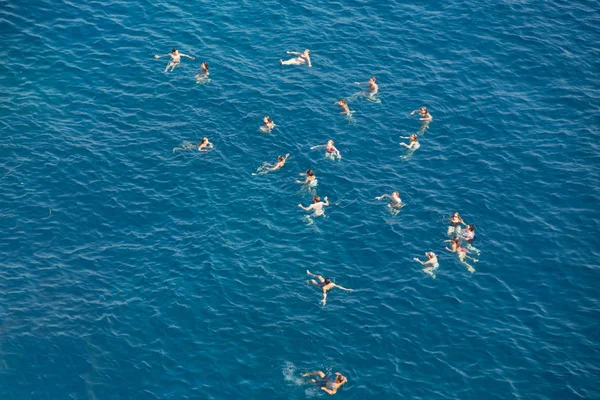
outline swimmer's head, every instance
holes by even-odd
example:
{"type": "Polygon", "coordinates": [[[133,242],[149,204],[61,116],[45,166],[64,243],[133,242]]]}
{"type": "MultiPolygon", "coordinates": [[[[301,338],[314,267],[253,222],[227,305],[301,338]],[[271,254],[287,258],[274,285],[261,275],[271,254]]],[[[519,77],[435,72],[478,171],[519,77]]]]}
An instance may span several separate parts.
{"type": "Polygon", "coordinates": [[[413,141],[417,141],[418,139],[418,138],[417,134],[413,134],[410,136],[410,140],[413,141]]]}
{"type": "Polygon", "coordinates": [[[453,217],[460,217],[459,213],[458,212],[454,212],[456,213],[453,213],[453,217]]]}
{"type": "Polygon", "coordinates": [[[421,106],[421,111],[422,113],[426,113],[428,112],[427,107],[423,106],[422,108],[421,106]]]}
{"type": "Polygon", "coordinates": [[[205,138],[202,138],[201,144],[203,144],[207,142],[208,142],[208,138],[204,137],[205,138]]]}
{"type": "Polygon", "coordinates": [[[332,140],[328,140],[327,144],[331,146],[335,145],[334,144],[334,141],[332,140]]]}
{"type": "Polygon", "coordinates": [[[457,244],[460,248],[460,241],[458,237],[457,236],[453,236],[455,237],[452,237],[451,242],[457,244]]]}
{"type": "Polygon", "coordinates": [[[278,161],[280,162],[285,160],[285,158],[284,157],[280,155],[279,157],[278,155],[278,161]]]}
{"type": "Polygon", "coordinates": [[[268,116],[265,116],[263,120],[265,124],[270,123],[272,123],[272,119],[268,116]]]}
{"type": "Polygon", "coordinates": [[[304,53],[307,54],[311,53],[310,52],[310,50],[309,49],[305,49],[304,53]]]}
{"type": "Polygon", "coordinates": [[[344,377],[342,374],[336,373],[336,381],[337,383],[341,383],[343,381],[344,377]]]}
{"type": "Polygon", "coordinates": [[[172,51],[173,54],[175,54],[179,51],[175,48],[173,48],[172,51]]]}
{"type": "Polygon", "coordinates": [[[467,228],[469,230],[474,231],[475,229],[475,224],[470,224],[472,225],[468,225],[467,228]]]}
{"type": "Polygon", "coordinates": [[[309,176],[313,176],[315,175],[313,171],[311,169],[307,169],[306,171],[306,175],[309,176]]]}
{"type": "Polygon", "coordinates": [[[339,102],[342,104],[347,104],[347,103],[346,99],[342,98],[339,102]]]}
{"type": "Polygon", "coordinates": [[[206,70],[208,70],[209,67],[207,62],[203,62],[201,65],[202,68],[206,70]]]}
{"type": "Polygon", "coordinates": [[[425,253],[428,258],[430,258],[430,259],[435,257],[436,256],[434,252],[427,252],[425,253]]]}
{"type": "Polygon", "coordinates": [[[313,203],[317,203],[320,202],[320,197],[316,195],[313,198],[313,203]]]}
{"type": "Polygon", "coordinates": [[[324,284],[326,284],[326,285],[331,283],[331,282],[330,278],[326,277],[325,279],[324,277],[324,284]]]}
{"type": "Polygon", "coordinates": [[[371,81],[376,82],[376,77],[374,76],[370,78],[371,81]]]}
{"type": "Polygon", "coordinates": [[[399,191],[394,191],[392,194],[399,197],[399,191]]]}

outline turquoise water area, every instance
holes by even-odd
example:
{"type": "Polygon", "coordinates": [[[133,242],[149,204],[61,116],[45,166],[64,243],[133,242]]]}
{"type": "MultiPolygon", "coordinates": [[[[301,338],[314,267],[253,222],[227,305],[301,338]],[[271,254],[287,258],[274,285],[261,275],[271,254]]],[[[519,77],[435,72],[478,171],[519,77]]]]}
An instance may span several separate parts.
{"type": "Polygon", "coordinates": [[[328,396],[298,378],[305,370],[341,371],[349,380],[334,397],[345,399],[600,399],[599,275],[600,55],[600,7],[598,2],[460,1],[411,3],[396,1],[87,1],[6,1],[1,6],[0,114],[0,399],[301,399],[328,396]],[[476,247],[482,252],[473,275],[445,248],[447,217],[455,210],[477,227],[476,247]],[[309,224],[297,204],[308,205],[312,197],[294,181],[309,167],[319,179],[317,193],[331,200],[325,216],[309,224]],[[349,123],[333,103],[362,89],[353,82],[378,77],[380,104],[359,97],[350,103],[355,122],[349,123]],[[409,112],[425,104],[435,119],[420,137],[421,148],[406,160],[400,137],[419,131],[420,121],[409,112]],[[324,308],[317,288],[306,285],[307,268],[355,291],[332,290],[324,308]],[[300,51],[311,48],[313,67],[278,65],[286,50],[300,51]],[[174,48],[196,57],[165,75],[166,60],[153,58],[174,48]],[[435,281],[412,259],[430,250],[438,253],[440,264],[435,281]],[[406,206],[395,216],[375,197],[398,189],[406,206]],[[253,176],[259,166],[287,153],[291,156],[281,171],[253,176]],[[216,147],[208,153],[172,150],[207,136],[216,147]],[[324,151],[309,149],[332,138],[343,157],[339,162],[324,158],[324,151]],[[211,82],[198,85],[194,79],[202,60],[209,62],[211,82]],[[278,125],[269,135],[258,130],[266,114],[278,125]]]}

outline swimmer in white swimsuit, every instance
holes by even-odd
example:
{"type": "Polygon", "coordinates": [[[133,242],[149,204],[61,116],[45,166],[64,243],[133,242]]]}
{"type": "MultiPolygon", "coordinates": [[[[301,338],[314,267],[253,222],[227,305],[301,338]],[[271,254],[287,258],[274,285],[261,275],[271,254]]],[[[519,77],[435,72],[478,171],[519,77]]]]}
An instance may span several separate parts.
{"type": "Polygon", "coordinates": [[[414,151],[420,148],[420,144],[418,141],[418,136],[415,134],[413,134],[409,137],[400,136],[400,138],[406,139],[410,139],[410,140],[409,144],[401,143],[399,144],[407,148],[412,151],[414,151]]]}
{"type": "Polygon", "coordinates": [[[401,198],[399,197],[399,193],[398,191],[394,191],[391,195],[386,194],[376,197],[376,200],[381,200],[385,198],[390,198],[390,202],[388,206],[388,207],[393,208],[401,208],[403,205],[401,198]]]}
{"type": "Polygon", "coordinates": [[[312,67],[311,60],[309,54],[310,54],[310,50],[306,49],[303,53],[297,52],[292,52],[288,51],[285,53],[290,54],[297,55],[299,56],[285,61],[284,62],[281,58],[280,60],[280,64],[283,65],[301,65],[305,63],[308,63],[308,67],[312,67]]]}
{"type": "Polygon", "coordinates": [[[172,57],[166,68],[164,72],[168,72],[169,68],[171,68],[171,71],[180,64],[181,60],[181,56],[189,58],[193,60],[195,59],[195,58],[186,54],[181,53],[180,54],[176,48],[174,48],[171,53],[159,56],[160,55],[155,55],[155,58],[158,59],[162,57],[168,56],[172,57]]]}
{"type": "Polygon", "coordinates": [[[428,259],[427,261],[422,261],[417,258],[414,258],[414,260],[427,267],[423,269],[423,271],[429,275],[434,279],[436,278],[434,271],[439,267],[438,259],[434,252],[427,252],[425,253],[428,259]]]}
{"type": "Polygon", "coordinates": [[[338,149],[334,146],[334,140],[330,140],[324,145],[311,146],[311,150],[318,148],[325,147],[326,151],[325,156],[328,158],[341,160],[341,155],[338,149]]]}

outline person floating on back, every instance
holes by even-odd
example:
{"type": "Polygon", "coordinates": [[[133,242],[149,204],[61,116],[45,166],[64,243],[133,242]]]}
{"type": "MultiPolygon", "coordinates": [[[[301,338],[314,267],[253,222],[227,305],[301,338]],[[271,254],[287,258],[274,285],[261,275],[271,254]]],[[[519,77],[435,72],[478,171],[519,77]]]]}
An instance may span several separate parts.
{"type": "Polygon", "coordinates": [[[189,58],[193,60],[195,59],[195,58],[186,54],[181,53],[180,54],[176,48],[174,48],[171,53],[159,56],[160,55],[155,55],[155,58],[158,59],[162,57],[168,56],[172,57],[170,61],[167,65],[164,72],[168,72],[169,68],[171,68],[171,71],[180,64],[181,60],[181,56],[189,58]]]}
{"type": "Polygon", "coordinates": [[[273,165],[269,164],[271,163],[266,162],[261,166],[258,168],[256,173],[253,173],[253,175],[262,175],[278,170],[284,166],[288,157],[289,157],[289,153],[284,156],[278,156],[278,158],[277,162],[273,165]]]}
{"type": "MultiPolygon", "coordinates": [[[[308,281],[308,282],[317,286],[321,288],[323,292],[323,298],[320,302],[324,305],[326,305],[327,292],[333,288],[341,289],[347,291],[352,291],[352,289],[348,289],[331,282],[330,278],[323,278],[322,276],[314,274],[307,270],[307,275],[318,278],[319,282],[313,279],[308,281]]],[[[329,393],[332,394],[334,393],[329,393]]]]}
{"type": "Polygon", "coordinates": [[[309,55],[310,53],[310,49],[306,49],[303,53],[286,51],[287,54],[299,55],[298,56],[291,59],[284,61],[280,58],[280,64],[283,65],[301,65],[307,63],[308,63],[308,67],[312,67],[311,60],[309,55]]]}
{"type": "Polygon", "coordinates": [[[331,395],[336,394],[337,390],[347,382],[347,378],[337,371],[335,374],[336,375],[335,379],[328,378],[326,374],[321,371],[313,371],[302,374],[302,377],[306,377],[317,376],[321,379],[317,380],[315,379],[311,379],[307,382],[317,384],[320,388],[320,389],[331,395]]]}

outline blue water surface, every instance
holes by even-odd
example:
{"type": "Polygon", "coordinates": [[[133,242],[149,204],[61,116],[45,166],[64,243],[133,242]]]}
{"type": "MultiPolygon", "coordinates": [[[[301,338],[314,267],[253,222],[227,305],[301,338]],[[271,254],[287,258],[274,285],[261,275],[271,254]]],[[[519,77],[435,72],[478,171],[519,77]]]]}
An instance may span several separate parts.
{"type": "Polygon", "coordinates": [[[7,1],[0,2],[0,117],[0,399],[296,399],[329,396],[298,378],[301,372],[314,369],[345,374],[349,381],[335,396],[342,399],[600,399],[600,314],[599,309],[600,205],[600,6],[597,1],[350,1],[85,1],[7,1]],[[455,210],[477,227],[477,246],[482,252],[473,275],[445,248],[447,217],[455,210]],[[320,181],[316,193],[330,199],[326,217],[309,224],[297,204],[309,205],[312,196],[294,182],[306,168],[312,168],[320,181]],[[359,97],[350,103],[355,122],[350,124],[333,103],[362,89],[353,83],[374,75],[378,78],[380,104],[359,97]],[[420,138],[421,146],[408,160],[398,138],[419,131],[419,119],[408,114],[425,104],[435,119],[420,138]],[[306,269],[328,276],[354,292],[332,291],[324,308],[317,288],[306,285],[306,269]],[[413,259],[430,250],[438,253],[441,266],[434,281],[413,259]],[[167,59],[153,58],[174,48],[197,57],[164,74],[167,59]],[[279,66],[279,58],[309,47],[314,66],[279,66]],[[282,171],[253,177],[256,167],[288,152],[291,156],[282,171]],[[398,190],[407,205],[395,217],[376,196],[398,190]],[[172,150],[206,135],[216,147],[208,153],[172,150]],[[309,149],[332,138],[344,156],[340,162],[326,159],[323,151],[309,149]],[[211,82],[199,85],[194,78],[202,60],[210,64],[211,82]],[[258,131],[263,115],[270,115],[278,126],[269,135],[258,131]]]}

